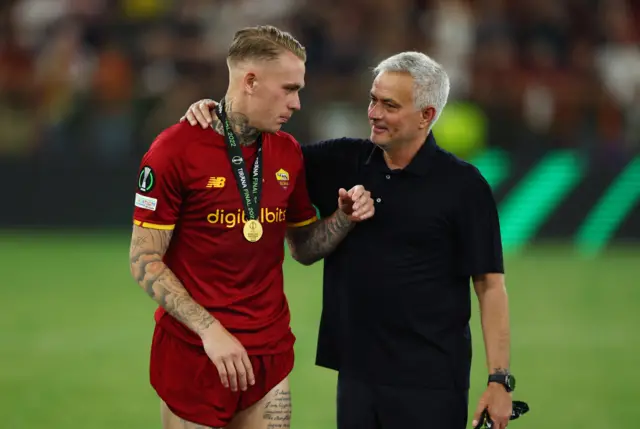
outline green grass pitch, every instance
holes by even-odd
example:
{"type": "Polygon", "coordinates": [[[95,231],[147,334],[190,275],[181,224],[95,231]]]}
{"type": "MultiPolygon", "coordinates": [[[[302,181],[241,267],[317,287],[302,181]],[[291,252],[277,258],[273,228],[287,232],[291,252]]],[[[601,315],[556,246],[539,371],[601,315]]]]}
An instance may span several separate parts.
{"type": "MultiPolygon", "coordinates": [[[[0,427],[7,429],[67,429],[78,428],[105,429],[136,429],[159,428],[159,405],[148,383],[148,353],[153,321],[153,303],[130,279],[127,266],[128,234],[53,234],[16,232],[0,234],[0,276],[2,287],[0,319],[0,427]]],[[[640,419],[640,372],[638,368],[640,347],[640,316],[636,312],[640,303],[640,248],[614,249],[594,260],[579,259],[571,250],[560,246],[535,247],[520,255],[507,258],[507,283],[510,295],[512,327],[512,368],[518,379],[518,388],[514,398],[528,401],[532,412],[510,426],[516,429],[537,428],[624,429],[634,427],[640,419]]],[[[297,339],[297,365],[292,375],[293,429],[329,429],[335,427],[335,373],[313,366],[321,301],[321,264],[306,268],[287,259],[285,269],[286,287],[292,310],[293,326],[297,339]]],[[[482,338],[478,323],[477,301],[474,301],[474,366],[470,408],[474,408],[485,381],[486,373],[482,338]]]]}

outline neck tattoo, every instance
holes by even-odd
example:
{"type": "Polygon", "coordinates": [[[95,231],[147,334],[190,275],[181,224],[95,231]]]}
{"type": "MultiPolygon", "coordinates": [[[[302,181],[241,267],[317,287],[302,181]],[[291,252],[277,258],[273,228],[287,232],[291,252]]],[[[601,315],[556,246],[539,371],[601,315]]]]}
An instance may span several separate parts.
{"type": "MultiPolygon", "coordinates": [[[[249,125],[249,120],[247,116],[238,112],[233,112],[233,102],[225,100],[225,108],[227,115],[227,119],[239,141],[239,146],[249,146],[255,143],[260,133],[258,129],[249,125]]],[[[217,115],[213,114],[214,121],[212,125],[215,131],[220,135],[224,135],[224,128],[222,122],[217,117],[217,115]]]]}

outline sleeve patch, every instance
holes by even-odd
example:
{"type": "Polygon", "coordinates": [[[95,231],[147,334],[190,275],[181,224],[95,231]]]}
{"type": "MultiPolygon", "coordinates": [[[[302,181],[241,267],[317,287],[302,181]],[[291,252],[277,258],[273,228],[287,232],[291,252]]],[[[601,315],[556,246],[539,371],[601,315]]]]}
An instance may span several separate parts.
{"type": "Polygon", "coordinates": [[[155,183],[155,174],[152,168],[148,166],[144,166],[141,170],[139,175],[138,182],[138,190],[143,193],[147,193],[151,191],[154,187],[155,183]]]}
{"type": "Polygon", "coordinates": [[[135,206],[144,209],[152,211],[156,211],[157,205],[157,199],[141,195],[137,193],[136,192],[135,201],[135,206]]]}

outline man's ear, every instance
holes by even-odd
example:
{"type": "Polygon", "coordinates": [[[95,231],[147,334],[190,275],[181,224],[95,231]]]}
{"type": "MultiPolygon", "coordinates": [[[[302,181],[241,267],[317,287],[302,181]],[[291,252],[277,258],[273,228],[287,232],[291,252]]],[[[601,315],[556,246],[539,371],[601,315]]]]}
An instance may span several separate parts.
{"type": "Polygon", "coordinates": [[[257,85],[257,81],[255,73],[251,72],[247,72],[244,77],[244,81],[243,81],[245,89],[250,96],[254,93],[256,85],[257,85]]]}
{"type": "Polygon", "coordinates": [[[420,128],[425,129],[423,128],[428,128],[433,122],[435,118],[436,114],[436,109],[432,106],[427,106],[421,110],[421,115],[420,128]]]}

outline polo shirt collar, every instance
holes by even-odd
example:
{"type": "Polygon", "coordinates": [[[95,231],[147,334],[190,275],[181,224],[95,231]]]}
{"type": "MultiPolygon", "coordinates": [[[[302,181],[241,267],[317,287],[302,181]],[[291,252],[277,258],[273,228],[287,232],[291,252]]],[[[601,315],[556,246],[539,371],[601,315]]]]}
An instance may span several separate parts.
{"type": "MultiPolygon", "coordinates": [[[[402,170],[411,174],[420,175],[425,175],[434,161],[434,156],[438,146],[433,135],[433,132],[430,132],[425,141],[409,164],[402,170]]],[[[384,171],[390,171],[384,159],[384,151],[379,147],[374,144],[374,147],[366,161],[365,164],[384,171]]]]}

